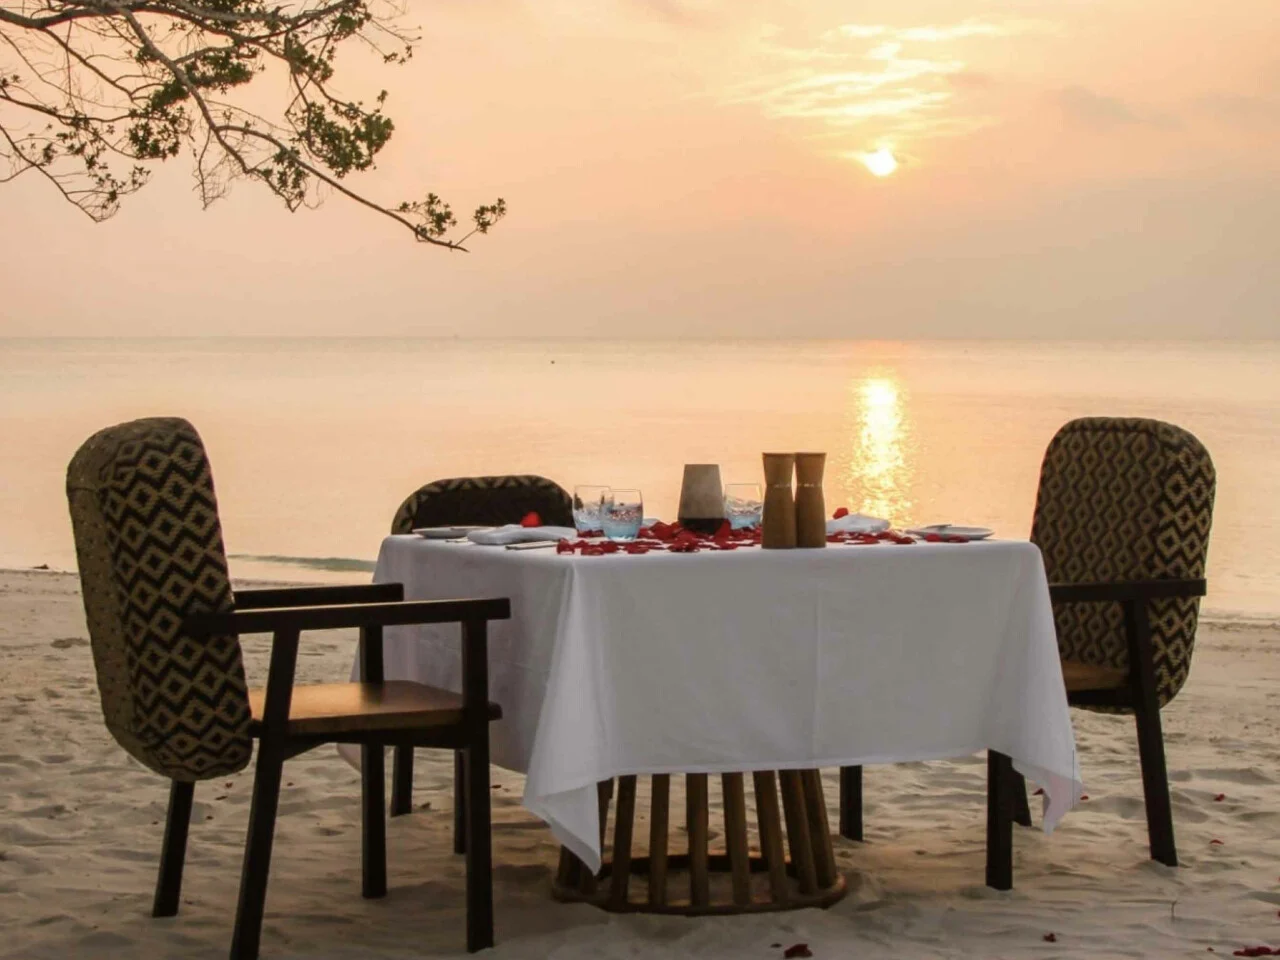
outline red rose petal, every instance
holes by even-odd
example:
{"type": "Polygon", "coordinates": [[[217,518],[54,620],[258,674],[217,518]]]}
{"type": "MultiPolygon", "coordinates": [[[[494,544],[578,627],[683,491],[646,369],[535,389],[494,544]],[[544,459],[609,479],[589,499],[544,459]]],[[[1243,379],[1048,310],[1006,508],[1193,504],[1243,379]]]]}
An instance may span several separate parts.
{"type": "Polygon", "coordinates": [[[1050,932],[1045,934],[1042,939],[1046,942],[1052,943],[1057,942],[1057,938],[1055,933],[1050,932]]]}
{"type": "Polygon", "coordinates": [[[841,519],[849,515],[849,510],[845,507],[840,507],[835,510],[833,514],[833,519],[841,519]]]}
{"type": "Polygon", "coordinates": [[[556,550],[557,554],[571,554],[575,552],[574,546],[569,540],[562,539],[557,544],[556,550]]]}
{"type": "Polygon", "coordinates": [[[1034,792],[1033,796],[1041,796],[1045,794],[1043,788],[1038,788],[1034,792]]]}
{"type": "Polygon", "coordinates": [[[803,943],[798,943],[789,947],[784,950],[783,957],[788,959],[793,958],[809,958],[814,956],[807,944],[803,943]]]}
{"type": "Polygon", "coordinates": [[[542,526],[542,521],[539,515],[536,511],[530,511],[521,519],[520,524],[523,527],[535,527],[542,526]]]}
{"type": "Polygon", "coordinates": [[[1222,840],[1215,838],[1209,841],[1209,845],[1223,845],[1224,843],[1222,840]]]}
{"type": "Polygon", "coordinates": [[[1226,798],[1226,794],[1220,793],[1213,798],[1215,802],[1223,802],[1226,798]]]}

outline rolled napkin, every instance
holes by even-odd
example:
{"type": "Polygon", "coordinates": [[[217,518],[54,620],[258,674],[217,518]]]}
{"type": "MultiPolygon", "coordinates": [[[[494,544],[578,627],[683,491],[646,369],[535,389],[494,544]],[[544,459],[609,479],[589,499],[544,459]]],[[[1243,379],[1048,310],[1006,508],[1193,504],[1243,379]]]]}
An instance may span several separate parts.
{"type": "Polygon", "coordinates": [[[855,513],[850,513],[835,519],[826,520],[826,533],[830,535],[838,533],[878,533],[890,528],[890,521],[855,513]]]}
{"type": "Polygon", "coordinates": [[[520,524],[509,524],[487,530],[473,531],[467,534],[467,539],[477,544],[486,545],[502,545],[538,541],[558,541],[562,539],[574,539],[577,535],[576,530],[570,527],[548,526],[524,526],[520,524]]]}

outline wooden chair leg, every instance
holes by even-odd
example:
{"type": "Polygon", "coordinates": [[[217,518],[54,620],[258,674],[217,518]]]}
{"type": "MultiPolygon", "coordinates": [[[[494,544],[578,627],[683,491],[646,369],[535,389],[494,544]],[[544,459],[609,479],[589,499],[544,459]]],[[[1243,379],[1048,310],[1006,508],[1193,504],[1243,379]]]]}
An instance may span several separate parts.
{"type": "Polygon", "coordinates": [[[863,770],[862,766],[840,767],[840,784],[839,807],[840,812],[839,831],[841,836],[859,842],[863,841],[862,780],[863,770]]]}
{"type": "Polygon", "coordinates": [[[456,750],[454,761],[454,853],[460,855],[467,853],[467,844],[466,839],[468,834],[466,788],[467,779],[466,770],[467,755],[465,751],[456,750]]]}
{"type": "Polygon", "coordinates": [[[1012,886],[1012,816],[1013,798],[1010,786],[1012,767],[1008,757],[995,751],[988,751],[987,841],[986,860],[986,885],[998,890],[1009,890],[1012,886]]]}
{"type": "Polygon", "coordinates": [[[1148,614],[1145,604],[1133,602],[1125,605],[1126,633],[1129,644],[1130,664],[1130,690],[1135,712],[1151,858],[1172,867],[1178,866],[1173,828],[1170,793],[1167,774],[1148,614]]]}
{"type": "Polygon", "coordinates": [[[1032,827],[1032,822],[1028,798],[1026,781],[1023,775],[1013,769],[1010,774],[1010,785],[1013,795],[1014,808],[1013,813],[1014,822],[1021,826],[1032,827]]]}
{"type": "Polygon", "coordinates": [[[1139,705],[1135,712],[1151,858],[1172,867],[1178,866],[1172,816],[1171,803],[1159,710],[1158,705],[1139,705]]]}
{"type": "Polygon", "coordinates": [[[401,745],[394,748],[393,757],[392,796],[390,814],[393,817],[410,814],[412,810],[412,798],[414,755],[414,747],[401,745]]]}
{"type": "Polygon", "coordinates": [[[482,734],[476,737],[466,750],[465,762],[460,765],[465,769],[464,790],[466,814],[465,827],[467,929],[467,950],[472,953],[494,946],[491,841],[490,775],[488,730],[487,723],[482,734]]]}
{"type": "Polygon", "coordinates": [[[383,745],[362,745],[361,779],[362,783],[362,895],[366,898],[379,898],[385,896],[387,889],[386,847],[385,780],[385,761],[383,745]]]}
{"type": "Polygon", "coordinates": [[[176,915],[179,905],[181,885],[195,783],[172,781],[158,877],[153,904],[153,917],[167,917],[176,915]]]}
{"type": "Polygon", "coordinates": [[[277,746],[261,743],[259,748],[235,925],[230,954],[231,960],[257,960],[263,919],[267,883],[284,758],[283,752],[277,746]]]}

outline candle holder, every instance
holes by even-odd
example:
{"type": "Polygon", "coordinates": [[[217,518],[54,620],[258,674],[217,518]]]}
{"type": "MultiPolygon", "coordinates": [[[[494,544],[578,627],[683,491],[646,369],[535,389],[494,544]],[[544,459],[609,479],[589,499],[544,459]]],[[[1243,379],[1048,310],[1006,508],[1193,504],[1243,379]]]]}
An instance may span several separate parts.
{"type": "Polygon", "coordinates": [[[796,512],[792,489],[792,480],[795,464],[795,455],[790,453],[764,453],[763,461],[766,486],[761,533],[761,546],[765,549],[787,549],[796,547],[796,512]]]}
{"type": "Polygon", "coordinates": [[[822,485],[825,466],[826,453],[796,453],[795,458],[796,481],[795,502],[796,545],[801,548],[824,548],[826,544],[826,512],[822,485]]]}
{"type": "Polygon", "coordinates": [[[694,532],[712,535],[719,529],[724,520],[724,504],[720,470],[718,464],[685,464],[677,518],[681,526],[694,532]]]}

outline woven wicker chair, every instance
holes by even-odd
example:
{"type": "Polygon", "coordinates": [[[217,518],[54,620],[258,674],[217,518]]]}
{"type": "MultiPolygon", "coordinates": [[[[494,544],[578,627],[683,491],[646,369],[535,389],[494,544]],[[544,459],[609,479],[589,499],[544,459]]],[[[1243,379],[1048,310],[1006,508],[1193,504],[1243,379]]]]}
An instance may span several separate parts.
{"type": "Polygon", "coordinates": [[[139,762],[172,781],[153,915],[171,916],[177,913],[195,781],[227,776],[248,766],[254,738],[260,740],[231,958],[250,960],[258,955],[270,857],[284,761],[327,742],[360,744],[362,754],[363,894],[380,898],[386,891],[383,746],[413,743],[464,750],[468,804],[467,945],[473,951],[493,945],[487,727],[501,712],[488,700],[486,622],[510,616],[507,600],[466,600],[405,603],[400,584],[231,591],[208,459],[196,429],[181,419],[145,419],[105,429],[87,440],[69,464],[67,485],[86,614],[106,725],[119,744],[139,762]],[[462,622],[464,688],[461,695],[413,683],[382,681],[382,628],[391,624],[462,622]],[[360,627],[363,683],[293,685],[301,631],[354,627],[360,627]],[[273,633],[266,690],[251,690],[246,681],[239,635],[273,633]]]}
{"type": "MultiPolygon", "coordinates": [[[[1148,419],[1088,418],[1068,422],[1053,438],[1044,456],[1031,537],[1041,550],[1049,583],[1069,704],[1086,709],[1135,715],[1152,858],[1174,867],[1177,862],[1159,711],[1186,683],[1196,634],[1199,600],[1205,591],[1205,570],[1215,488],[1215,469],[1208,453],[1195,436],[1173,425],[1148,419]]],[[[841,770],[841,834],[861,840],[861,769],[852,767],[841,770]]],[[[997,801],[997,816],[1009,812],[1021,823],[1031,823],[1022,778],[997,757],[996,774],[1008,780],[1011,789],[989,788],[997,801]]]]}
{"type": "MultiPolygon", "coordinates": [[[[534,475],[510,475],[444,479],[428,483],[407,497],[396,512],[391,527],[392,535],[407,534],[419,527],[458,525],[500,525],[518,522],[531,511],[537,513],[544,524],[558,526],[573,526],[571,500],[567,492],[553,481],[534,475]]],[[[409,814],[412,807],[413,752],[412,747],[400,747],[394,753],[391,816],[409,814]]],[[[454,844],[456,853],[465,853],[465,804],[462,797],[462,759],[459,753],[455,758],[454,844]]]]}

